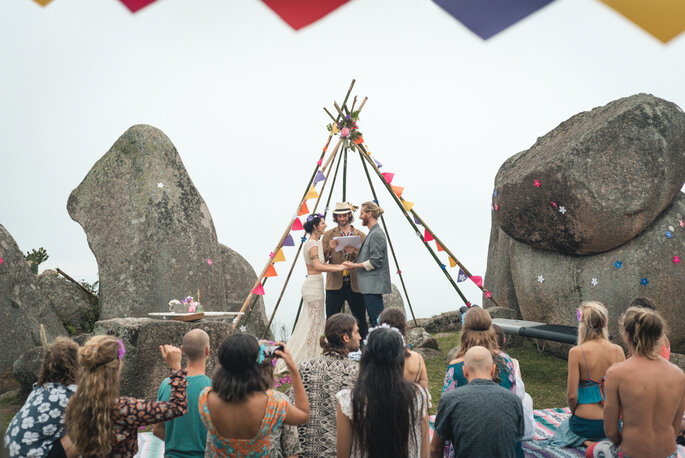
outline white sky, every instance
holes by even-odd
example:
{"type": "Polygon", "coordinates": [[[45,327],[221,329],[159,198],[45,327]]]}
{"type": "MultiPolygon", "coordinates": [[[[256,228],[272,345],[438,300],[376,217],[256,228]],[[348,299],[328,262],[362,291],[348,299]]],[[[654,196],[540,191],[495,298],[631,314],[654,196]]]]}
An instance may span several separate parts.
{"type": "MultiPolygon", "coordinates": [[[[55,0],[44,9],[29,0],[0,2],[0,220],[24,251],[44,246],[51,258],[40,267],[62,269],[77,279],[97,280],[97,265],[82,229],[66,212],[67,197],[128,126],[140,123],[156,126],[168,135],[177,148],[192,179],[211,210],[219,240],[242,254],[259,273],[292,215],[327,136],[325,107],[341,101],[353,77],[358,80],[353,94],[369,97],[359,124],[371,152],[405,189],[404,196],[474,275],[485,273],[490,223],[490,198],[495,175],[504,159],[531,146],[535,140],[572,115],[634,93],[647,92],[685,106],[685,39],[683,35],[664,45],[597,0],[558,0],[489,40],[481,40],[430,0],[354,0],[323,19],[296,33],[259,0],[160,0],[133,15],[117,0],[55,0]]],[[[454,291],[386,193],[380,196],[415,312],[422,318],[462,305],[454,291]]],[[[292,323],[305,270],[300,260],[276,318],[292,323]]],[[[358,203],[371,198],[358,158],[351,158],[347,199],[358,203]]],[[[276,264],[280,276],[266,283],[267,313],[273,308],[289,265],[276,264]]],[[[463,290],[471,301],[481,303],[479,291],[468,284],[463,290]]],[[[286,257],[291,261],[296,249],[286,248],[286,257]]]]}

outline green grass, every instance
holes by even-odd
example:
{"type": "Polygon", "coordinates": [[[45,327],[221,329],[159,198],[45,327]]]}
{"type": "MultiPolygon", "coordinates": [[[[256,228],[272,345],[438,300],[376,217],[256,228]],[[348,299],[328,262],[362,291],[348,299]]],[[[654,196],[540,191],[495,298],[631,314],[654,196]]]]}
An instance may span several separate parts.
{"type": "MultiPolygon", "coordinates": [[[[540,353],[531,341],[525,340],[522,346],[504,349],[510,356],[519,360],[523,380],[526,386],[526,390],[532,397],[535,409],[567,406],[566,395],[567,361],[541,352],[540,353]]],[[[429,385],[433,406],[428,413],[435,414],[441,394],[448,361],[443,357],[425,358],[428,375],[429,385]]],[[[459,343],[459,333],[452,333],[448,335],[444,334],[436,338],[440,351],[445,354],[459,343]]]]}

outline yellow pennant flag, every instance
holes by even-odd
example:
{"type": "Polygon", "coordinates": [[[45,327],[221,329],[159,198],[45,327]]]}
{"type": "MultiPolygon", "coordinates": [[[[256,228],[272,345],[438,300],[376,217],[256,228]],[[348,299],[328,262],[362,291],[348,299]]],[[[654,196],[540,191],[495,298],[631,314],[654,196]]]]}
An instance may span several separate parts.
{"type": "Polygon", "coordinates": [[[305,198],[307,200],[317,198],[319,197],[319,195],[316,191],[314,187],[312,186],[308,192],[305,198]]]}
{"type": "Polygon", "coordinates": [[[53,0],[32,0],[36,3],[44,7],[45,6],[51,2],[53,0]]]}
{"type": "Polygon", "coordinates": [[[449,261],[450,267],[455,267],[457,264],[455,260],[451,257],[449,257],[449,261]]]}
{"type": "Polygon", "coordinates": [[[667,43],[685,30],[685,3],[681,0],[599,0],[601,1],[650,34],[662,42],[667,43]]]}
{"type": "Polygon", "coordinates": [[[336,123],[334,123],[333,122],[331,132],[333,136],[339,132],[339,128],[338,128],[336,123]]]}
{"type": "Polygon", "coordinates": [[[281,247],[273,259],[273,263],[278,262],[283,262],[286,260],[283,252],[281,247]]]}
{"type": "Polygon", "coordinates": [[[412,208],[415,205],[413,204],[415,203],[404,200],[403,199],[402,203],[406,211],[409,212],[412,208]]]}

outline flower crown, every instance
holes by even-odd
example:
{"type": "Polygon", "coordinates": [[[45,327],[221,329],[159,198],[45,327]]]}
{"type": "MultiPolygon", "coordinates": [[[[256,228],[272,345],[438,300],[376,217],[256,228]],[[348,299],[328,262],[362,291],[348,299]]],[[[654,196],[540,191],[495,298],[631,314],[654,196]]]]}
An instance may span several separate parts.
{"type": "Polygon", "coordinates": [[[369,329],[368,332],[366,339],[364,341],[364,346],[368,345],[368,340],[371,334],[375,331],[381,329],[388,329],[392,331],[397,333],[400,337],[402,341],[402,346],[405,347],[406,345],[404,337],[397,327],[393,327],[391,326],[386,323],[382,323],[375,327],[369,329]]]}
{"type": "Polygon", "coordinates": [[[322,214],[318,213],[312,213],[314,214],[310,214],[307,218],[307,222],[310,222],[314,220],[315,218],[324,219],[324,217],[322,214]]]}

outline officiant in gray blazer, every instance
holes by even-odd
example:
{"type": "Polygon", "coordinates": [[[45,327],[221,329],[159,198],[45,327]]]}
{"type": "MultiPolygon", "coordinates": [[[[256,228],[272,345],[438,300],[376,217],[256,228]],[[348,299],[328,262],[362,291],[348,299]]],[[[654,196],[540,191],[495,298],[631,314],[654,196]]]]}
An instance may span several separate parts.
{"type": "Polygon", "coordinates": [[[363,202],[359,216],[363,226],[369,227],[369,231],[361,246],[357,259],[357,263],[347,262],[343,263],[346,269],[359,269],[357,275],[360,292],[362,293],[372,327],[378,325],[378,318],[384,307],[382,294],[391,293],[391,287],[386,237],[377,220],[384,211],[375,202],[363,202]]]}

